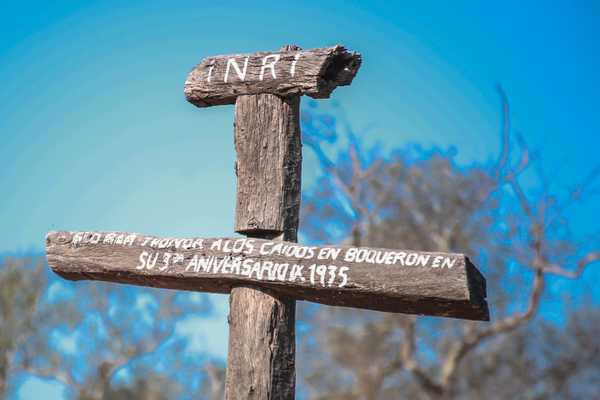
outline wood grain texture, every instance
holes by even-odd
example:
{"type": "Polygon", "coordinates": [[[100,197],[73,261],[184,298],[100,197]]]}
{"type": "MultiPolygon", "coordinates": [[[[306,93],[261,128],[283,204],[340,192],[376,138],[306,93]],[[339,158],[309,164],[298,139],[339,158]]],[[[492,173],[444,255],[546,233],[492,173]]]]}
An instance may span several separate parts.
{"type": "Polygon", "coordinates": [[[230,299],[229,330],[230,328],[226,381],[226,389],[225,400],[247,399],[259,400],[268,399],[292,400],[295,396],[295,300],[259,287],[251,287],[237,286],[232,289],[230,299]]]}
{"type": "Polygon", "coordinates": [[[239,96],[235,107],[235,145],[237,154],[236,165],[237,187],[235,223],[235,231],[256,236],[262,232],[266,234],[282,234],[287,228],[286,237],[290,240],[295,240],[298,225],[300,198],[302,150],[301,152],[299,97],[294,96],[285,98],[270,94],[239,96]]]}
{"type": "Polygon", "coordinates": [[[52,232],[47,237],[46,250],[49,264],[56,273],[68,279],[91,279],[168,288],[223,293],[229,293],[235,286],[249,286],[263,288],[283,296],[325,304],[390,312],[433,315],[478,320],[489,320],[486,298],[485,279],[463,254],[365,248],[359,248],[383,262],[349,262],[348,255],[356,252],[356,248],[344,246],[307,246],[286,242],[290,256],[279,254],[260,254],[271,252],[278,242],[251,238],[221,238],[223,246],[220,251],[215,244],[218,239],[198,239],[203,247],[183,248],[183,243],[191,243],[196,239],[173,239],[142,235],[137,235],[125,244],[104,244],[106,236],[117,237],[130,234],[110,233],[52,232]],[[317,279],[311,284],[309,267],[313,264],[335,266],[338,273],[331,285],[323,284],[317,279]],[[266,261],[281,265],[288,264],[288,271],[280,278],[269,276],[266,261]],[[158,260],[152,269],[140,268],[142,252],[157,254],[158,260]],[[319,259],[320,250],[326,247],[340,252],[337,258],[319,259]],[[194,257],[212,257],[213,262],[206,268],[193,266],[194,257]],[[166,253],[182,256],[180,262],[165,266],[162,261],[166,253]],[[231,250],[234,243],[241,247],[241,240],[246,240],[243,252],[231,250]],[[292,279],[293,265],[302,267],[301,274],[292,279]],[[342,286],[344,276],[338,272],[346,266],[347,283],[342,286]],[[248,265],[237,268],[232,264],[237,262],[248,265]],[[264,269],[259,276],[257,266],[264,269]]]}
{"type": "Polygon", "coordinates": [[[301,50],[292,46],[277,52],[262,52],[251,54],[224,55],[209,57],[201,61],[189,74],[184,86],[184,92],[188,101],[199,107],[203,107],[235,103],[236,96],[266,93],[276,94],[281,96],[306,95],[316,98],[328,98],[334,89],[351,83],[361,64],[361,54],[347,51],[341,44],[331,47],[308,50],[301,50]]]}
{"type": "MultiPolygon", "coordinates": [[[[266,238],[296,242],[300,208],[301,144],[299,117],[300,96],[283,97],[266,93],[239,96],[236,101],[235,124],[236,170],[237,182],[235,227],[236,231],[254,238],[266,238]]],[[[294,400],[295,393],[295,299],[260,287],[237,286],[231,289],[229,318],[230,330],[225,395],[226,400],[245,399],[271,399],[294,400]]],[[[282,47],[281,52],[301,51],[295,44],[282,47]]]]}

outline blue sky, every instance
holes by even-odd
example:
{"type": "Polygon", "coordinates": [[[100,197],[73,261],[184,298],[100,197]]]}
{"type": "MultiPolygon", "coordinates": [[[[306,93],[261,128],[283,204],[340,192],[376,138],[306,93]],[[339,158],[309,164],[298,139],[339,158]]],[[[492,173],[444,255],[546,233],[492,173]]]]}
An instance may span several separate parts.
{"type": "MultiPolygon", "coordinates": [[[[275,49],[290,41],[307,48],[341,43],[364,54],[364,64],[354,84],[334,94],[356,129],[392,148],[412,140],[426,144],[457,145],[460,161],[486,160],[498,150],[498,100],[493,85],[501,81],[510,96],[515,125],[550,164],[564,163],[564,181],[574,181],[593,166],[600,143],[600,114],[595,110],[600,80],[598,73],[598,28],[593,25],[600,9],[585,2],[546,6],[505,3],[501,6],[420,2],[394,7],[386,3],[302,2],[302,6],[290,4],[229,2],[226,6],[151,1],[122,3],[90,2],[16,3],[1,15],[0,72],[4,93],[0,108],[0,182],[6,194],[0,198],[0,251],[42,247],[45,232],[52,229],[115,229],[177,235],[230,234],[234,199],[232,106],[197,109],[184,101],[182,86],[188,71],[204,56],[223,53],[275,49]]],[[[308,158],[306,184],[310,185],[311,165],[308,158]]]]}
{"type": "MultiPolygon", "coordinates": [[[[427,145],[457,146],[460,162],[485,161],[498,152],[499,102],[494,87],[498,81],[506,88],[512,106],[513,123],[552,170],[559,169],[556,179],[563,183],[576,182],[598,163],[600,120],[597,96],[600,91],[599,2],[552,2],[344,2],[340,1],[262,2],[139,1],[35,2],[3,3],[0,15],[0,80],[3,90],[0,106],[0,251],[42,250],[46,231],[60,229],[133,231],[161,235],[227,235],[232,233],[235,189],[232,106],[198,109],[184,101],[183,83],[189,70],[206,55],[276,49],[289,42],[309,49],[340,43],[363,54],[363,65],[352,86],[338,89],[333,95],[356,130],[390,148],[414,141],[427,145]]],[[[592,218],[593,204],[574,212],[576,231],[581,234],[597,229],[598,218],[592,218]]],[[[314,160],[306,154],[304,187],[309,187],[316,172],[314,160]]]]}

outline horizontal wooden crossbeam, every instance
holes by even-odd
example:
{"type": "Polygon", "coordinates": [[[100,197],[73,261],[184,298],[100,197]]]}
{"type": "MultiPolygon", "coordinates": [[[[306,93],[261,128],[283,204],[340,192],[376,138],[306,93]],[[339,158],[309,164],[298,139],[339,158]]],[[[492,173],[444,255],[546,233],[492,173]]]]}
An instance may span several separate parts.
{"type": "Polygon", "coordinates": [[[342,246],[309,246],[292,243],[250,238],[194,238],[180,239],[119,232],[63,232],[48,233],[46,244],[48,261],[54,272],[70,280],[90,279],[166,288],[222,293],[228,293],[235,286],[245,285],[264,288],[297,299],[332,305],[392,312],[442,316],[475,320],[489,320],[486,293],[485,280],[465,255],[459,254],[342,246]]]}
{"type": "Polygon", "coordinates": [[[188,101],[200,107],[228,104],[234,104],[237,96],[267,93],[283,96],[300,95],[307,95],[314,98],[328,98],[333,90],[338,86],[349,85],[360,67],[361,58],[359,54],[347,51],[343,46],[338,45],[331,47],[307,50],[291,50],[276,52],[260,52],[252,54],[239,54],[214,56],[206,58],[191,71],[185,83],[184,91],[188,101]]]}

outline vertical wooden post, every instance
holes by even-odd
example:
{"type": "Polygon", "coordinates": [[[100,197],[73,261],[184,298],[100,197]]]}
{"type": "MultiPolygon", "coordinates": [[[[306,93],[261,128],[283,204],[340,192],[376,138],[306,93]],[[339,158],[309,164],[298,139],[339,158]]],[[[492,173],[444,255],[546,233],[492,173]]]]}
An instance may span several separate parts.
{"type": "MultiPolygon", "coordinates": [[[[294,96],[285,98],[270,94],[239,96],[236,101],[235,120],[235,130],[237,190],[235,227],[237,232],[253,237],[297,241],[300,199],[301,157],[301,145],[299,115],[300,97],[294,96]]],[[[261,400],[293,400],[295,396],[295,301],[257,287],[235,287],[230,294],[229,343],[225,396],[226,400],[256,399],[261,400]]],[[[287,46],[282,50],[292,50],[298,47],[287,46]]]]}

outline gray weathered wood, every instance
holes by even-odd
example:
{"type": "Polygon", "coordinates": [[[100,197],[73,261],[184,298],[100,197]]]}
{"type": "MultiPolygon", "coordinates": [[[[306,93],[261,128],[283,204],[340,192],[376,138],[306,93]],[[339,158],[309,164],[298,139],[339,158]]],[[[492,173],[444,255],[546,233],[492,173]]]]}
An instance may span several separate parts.
{"type": "Polygon", "coordinates": [[[359,54],[347,51],[343,46],[337,46],[308,50],[297,50],[290,48],[277,52],[262,52],[251,54],[242,54],[215,56],[204,59],[191,71],[185,83],[184,91],[188,101],[200,107],[228,104],[234,104],[238,95],[268,93],[284,96],[297,95],[306,95],[316,98],[328,98],[336,87],[350,84],[361,64],[361,58],[359,54]],[[273,68],[268,67],[274,63],[273,68]]]}
{"type": "Polygon", "coordinates": [[[55,272],[69,280],[91,279],[177,289],[227,293],[235,286],[252,286],[264,288],[284,296],[331,305],[395,312],[444,316],[476,320],[489,320],[486,300],[485,279],[463,254],[359,248],[367,258],[358,262],[348,261],[350,256],[357,253],[357,248],[344,246],[306,246],[285,242],[279,248],[276,241],[250,238],[221,239],[221,250],[217,249],[216,239],[162,239],[151,236],[108,233],[54,232],[47,236],[47,249],[48,262],[55,272]],[[329,284],[330,275],[328,271],[323,285],[316,273],[312,283],[310,269],[312,264],[336,267],[333,281],[329,284]],[[319,259],[320,251],[325,247],[339,253],[336,258],[319,259]],[[281,273],[282,280],[268,275],[269,262],[280,265],[274,268],[281,273]],[[150,269],[140,261],[149,258],[157,263],[150,269]],[[194,257],[203,261],[199,267],[194,266],[194,257]],[[168,266],[163,263],[166,254],[171,254],[168,266]],[[301,273],[294,276],[293,269],[302,267],[301,273]],[[210,268],[204,268],[204,261],[211,261],[210,268]],[[176,255],[182,256],[178,262],[174,262],[176,255]],[[122,244],[108,243],[104,242],[117,241],[122,244]],[[282,272],[287,263],[287,273],[282,272]],[[348,278],[344,285],[344,274],[348,278]]]}
{"type": "MultiPolygon", "coordinates": [[[[255,238],[273,238],[296,242],[300,207],[301,146],[299,118],[300,97],[296,96],[283,97],[266,93],[240,96],[236,99],[235,125],[236,169],[237,183],[235,229],[239,232],[255,238]]],[[[225,395],[225,400],[248,399],[265,400],[270,399],[293,400],[295,396],[295,298],[273,292],[257,286],[236,286],[231,289],[229,318],[230,330],[225,395]]],[[[283,46],[282,51],[301,50],[295,46],[283,46]]]]}
{"type": "Polygon", "coordinates": [[[230,296],[229,331],[229,344],[227,364],[225,400],[250,399],[260,400],[269,399],[293,400],[295,396],[295,299],[255,286],[237,286],[232,289],[230,296]]]}
{"type": "Polygon", "coordinates": [[[236,164],[237,186],[235,225],[236,232],[256,235],[260,232],[275,234],[281,234],[285,229],[292,230],[286,234],[287,240],[294,240],[298,226],[300,195],[301,169],[301,149],[299,115],[299,97],[282,98],[271,94],[239,96],[235,107],[235,144],[237,155],[236,164]]]}
{"type": "Polygon", "coordinates": [[[68,279],[92,279],[166,288],[223,293],[230,293],[230,335],[225,396],[227,400],[248,399],[293,400],[295,387],[295,298],[326,304],[391,312],[433,315],[478,320],[489,320],[484,278],[464,255],[336,246],[303,246],[295,244],[298,226],[301,153],[299,118],[299,96],[306,95],[316,98],[327,98],[336,87],[351,83],[361,64],[361,56],[338,46],[303,51],[295,46],[285,46],[279,52],[209,57],[196,66],[189,75],[184,89],[187,100],[200,107],[236,103],[235,142],[238,157],[236,171],[238,178],[235,229],[249,238],[178,239],[114,232],[51,232],[47,238],[47,260],[55,272],[68,279]]]}

